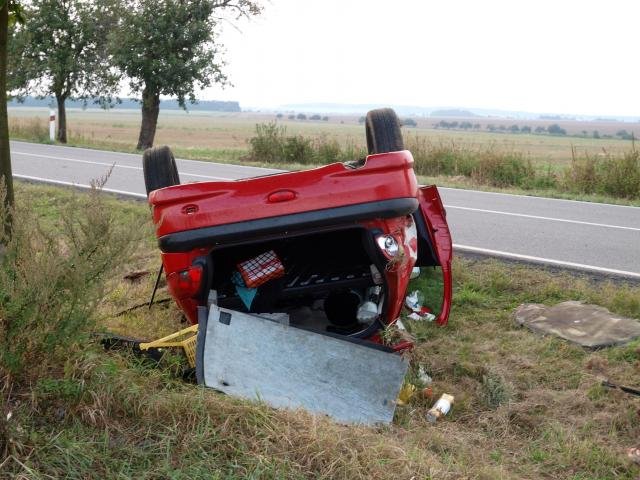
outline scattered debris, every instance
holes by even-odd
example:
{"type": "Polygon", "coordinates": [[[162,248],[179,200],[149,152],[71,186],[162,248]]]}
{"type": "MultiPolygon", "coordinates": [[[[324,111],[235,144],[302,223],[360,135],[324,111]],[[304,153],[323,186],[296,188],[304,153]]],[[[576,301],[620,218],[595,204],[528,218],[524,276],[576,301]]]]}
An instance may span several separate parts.
{"type": "Polygon", "coordinates": [[[427,307],[422,305],[423,297],[422,293],[416,290],[406,296],[405,301],[405,305],[411,312],[408,316],[409,319],[416,321],[431,321],[435,320],[436,316],[431,313],[431,310],[427,307]]]}
{"type": "Polygon", "coordinates": [[[421,308],[421,304],[422,296],[421,292],[419,290],[415,290],[409,294],[405,297],[405,304],[411,311],[415,311],[421,308]]]}
{"type": "Polygon", "coordinates": [[[422,389],[421,394],[424,399],[429,400],[433,399],[434,394],[433,390],[431,386],[429,386],[422,389]]]}
{"type": "Polygon", "coordinates": [[[447,394],[443,394],[434,405],[427,413],[427,420],[432,423],[434,423],[441,417],[446,415],[450,410],[454,402],[454,396],[447,394]]]}
{"type": "Polygon", "coordinates": [[[640,448],[636,447],[632,448],[627,449],[627,455],[629,459],[633,462],[637,464],[640,464],[640,448]]]}
{"type": "Polygon", "coordinates": [[[585,347],[596,348],[624,344],[640,336],[640,322],[634,319],[617,316],[605,308],[576,301],[566,301],[550,307],[540,304],[522,304],[515,310],[515,320],[518,325],[525,326],[535,332],[543,334],[551,334],[585,347]]]}
{"type": "Polygon", "coordinates": [[[147,270],[136,270],[138,271],[134,271],[130,272],[123,276],[124,279],[132,283],[136,283],[140,281],[140,279],[149,275],[151,273],[147,270]]]}
{"type": "Polygon", "coordinates": [[[411,383],[406,382],[403,386],[400,391],[396,403],[398,405],[406,405],[416,393],[416,386],[411,383]]]}
{"type": "Polygon", "coordinates": [[[235,287],[235,290],[241,300],[247,309],[249,310],[258,292],[257,288],[250,288],[246,286],[245,281],[241,274],[237,271],[234,271],[231,276],[231,280],[235,287]]]}
{"type": "Polygon", "coordinates": [[[602,386],[608,388],[614,389],[618,389],[626,393],[633,395],[640,396],[640,390],[634,388],[618,385],[605,380],[602,381],[602,386]]]}
{"type": "Polygon", "coordinates": [[[423,364],[418,367],[417,376],[418,378],[423,385],[426,386],[430,385],[433,381],[432,377],[426,372],[426,369],[423,364]]]}

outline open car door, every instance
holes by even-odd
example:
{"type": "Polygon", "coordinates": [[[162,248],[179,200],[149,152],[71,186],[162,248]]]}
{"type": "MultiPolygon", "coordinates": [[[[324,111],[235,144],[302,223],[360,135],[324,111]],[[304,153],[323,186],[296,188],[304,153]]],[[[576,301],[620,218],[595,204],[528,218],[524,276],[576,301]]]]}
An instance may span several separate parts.
{"type": "Polygon", "coordinates": [[[443,298],[440,312],[436,320],[438,325],[446,325],[450,313],[452,293],[452,274],[451,270],[452,254],[452,240],[446,218],[446,213],[436,186],[425,186],[419,188],[418,196],[420,205],[417,211],[413,214],[418,236],[418,257],[415,265],[420,267],[435,266],[440,266],[443,274],[443,298]]]}

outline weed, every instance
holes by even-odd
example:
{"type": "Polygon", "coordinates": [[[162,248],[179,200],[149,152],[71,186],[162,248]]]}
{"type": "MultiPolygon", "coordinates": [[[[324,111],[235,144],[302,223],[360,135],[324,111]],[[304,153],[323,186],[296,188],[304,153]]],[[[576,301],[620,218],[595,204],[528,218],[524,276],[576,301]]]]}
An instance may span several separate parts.
{"type": "Polygon", "coordinates": [[[483,401],[487,407],[494,409],[510,400],[511,395],[503,377],[497,373],[490,371],[482,376],[481,387],[483,401]]]}
{"type": "Polygon", "coordinates": [[[621,198],[632,199],[640,199],[640,153],[634,145],[632,149],[617,155],[606,153],[596,156],[585,153],[583,157],[578,157],[575,150],[572,150],[572,161],[569,167],[565,169],[562,187],[568,191],[577,193],[596,194],[603,194],[621,198]]]}
{"type": "MultiPolygon", "coordinates": [[[[6,246],[0,261],[0,343],[4,346],[0,351],[0,370],[16,378],[27,372],[36,376],[38,371],[67,357],[73,346],[81,343],[93,325],[95,309],[105,293],[105,285],[113,271],[126,261],[131,251],[132,229],[115,222],[110,210],[104,206],[100,190],[106,177],[87,194],[74,195],[61,212],[57,222],[48,228],[36,216],[33,210],[22,203],[12,212],[0,210],[0,224],[11,214],[14,219],[11,237],[0,236],[0,243],[6,246]]],[[[0,189],[0,200],[5,195],[0,189]]]]}

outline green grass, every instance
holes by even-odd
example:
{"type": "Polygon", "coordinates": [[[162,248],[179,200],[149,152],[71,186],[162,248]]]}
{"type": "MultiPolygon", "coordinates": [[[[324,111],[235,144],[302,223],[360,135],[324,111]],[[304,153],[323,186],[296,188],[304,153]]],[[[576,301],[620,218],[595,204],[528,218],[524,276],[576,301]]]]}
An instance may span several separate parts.
{"type": "MultiPolygon", "coordinates": [[[[637,385],[638,343],[591,352],[553,338],[543,338],[513,324],[512,310],[524,301],[549,304],[565,300],[581,300],[600,304],[619,314],[640,318],[640,286],[494,261],[458,258],[454,263],[454,301],[449,325],[442,329],[430,323],[405,322],[419,342],[410,357],[414,368],[421,364],[432,378],[434,394],[451,393],[456,399],[451,414],[432,426],[424,417],[432,402],[417,396],[406,407],[399,407],[394,425],[382,428],[346,427],[299,412],[278,411],[257,403],[242,401],[182,382],[174,376],[176,356],[166,360],[164,368],[154,368],[128,355],[104,352],[92,343],[70,353],[67,363],[32,385],[23,385],[11,392],[11,402],[3,407],[13,415],[7,425],[10,442],[0,470],[0,478],[229,478],[438,478],[519,478],[636,479],[640,469],[628,463],[624,451],[640,439],[639,399],[600,387],[600,375],[620,384],[637,385]]],[[[149,232],[128,268],[152,272],[138,283],[112,278],[112,293],[99,308],[102,329],[151,339],[182,327],[179,312],[173,305],[135,311],[117,318],[114,313],[147,300],[159,260],[150,225],[148,208],[143,202],[111,200],[110,205],[124,222],[133,213],[137,227],[149,232]]],[[[41,215],[53,222],[69,194],[69,190],[17,183],[17,201],[29,200],[41,215]]],[[[438,270],[425,269],[411,287],[422,290],[428,304],[438,309],[441,288],[438,270]]]]}

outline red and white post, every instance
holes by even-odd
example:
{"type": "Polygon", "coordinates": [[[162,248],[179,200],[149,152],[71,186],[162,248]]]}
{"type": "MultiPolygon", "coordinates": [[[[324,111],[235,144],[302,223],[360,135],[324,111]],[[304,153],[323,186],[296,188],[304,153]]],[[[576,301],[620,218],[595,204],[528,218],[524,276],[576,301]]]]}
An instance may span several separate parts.
{"type": "Polygon", "coordinates": [[[49,131],[50,141],[53,142],[55,141],[55,125],[56,117],[54,109],[50,109],[50,114],[49,118],[50,122],[49,125],[49,131]]]}

